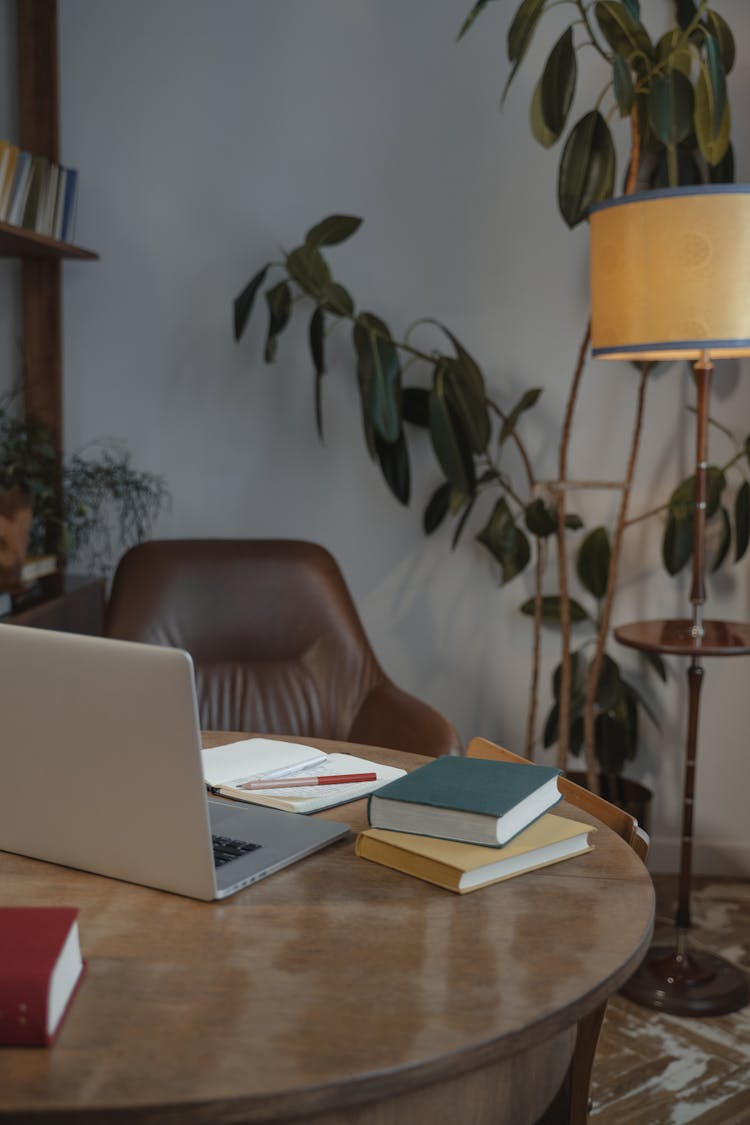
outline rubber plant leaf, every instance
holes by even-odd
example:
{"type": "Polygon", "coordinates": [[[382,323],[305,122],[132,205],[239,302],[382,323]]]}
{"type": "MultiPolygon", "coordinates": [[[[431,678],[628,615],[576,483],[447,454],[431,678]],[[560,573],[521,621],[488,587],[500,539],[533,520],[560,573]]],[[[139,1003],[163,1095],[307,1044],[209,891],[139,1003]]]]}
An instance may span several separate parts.
{"type": "MultiPolygon", "coordinates": [[[[579,712],[582,708],[585,701],[588,664],[584,655],[579,649],[570,654],[571,701],[570,705],[573,712],[579,712]]],[[[559,703],[562,679],[562,667],[559,663],[552,674],[552,690],[554,700],[559,703]]]]}
{"type": "Polygon", "coordinates": [[[322,407],[321,392],[322,377],[326,372],[325,363],[324,341],[325,315],[323,309],[319,305],[314,311],[311,318],[309,328],[309,341],[311,354],[315,371],[315,408],[316,426],[320,439],[323,439],[322,407]]]}
{"type": "Polygon", "coordinates": [[[721,524],[721,529],[715,557],[711,566],[711,572],[713,573],[719,570],[723,563],[729,551],[731,543],[731,524],[729,515],[726,509],[722,506],[719,513],[721,524]]]}
{"type": "Polygon", "coordinates": [[[483,378],[476,379],[472,370],[466,368],[459,358],[443,357],[440,361],[443,373],[445,392],[460,422],[462,428],[474,453],[481,453],[486,449],[491,433],[491,426],[485,398],[483,378]]]}
{"type": "Polygon", "coordinates": [[[352,236],[359,228],[363,221],[360,217],[346,215],[334,214],[324,219],[309,230],[305,238],[305,245],[312,249],[325,245],[332,245],[339,244],[352,236]]]}
{"type": "Polygon", "coordinates": [[[657,61],[662,65],[664,70],[677,69],[687,77],[691,78],[693,55],[689,45],[677,29],[673,29],[664,34],[658,42],[657,47],[657,61]]]}
{"type": "Polygon", "coordinates": [[[662,557],[665,568],[671,576],[676,575],[685,565],[692,556],[693,546],[693,517],[691,513],[686,515],[677,516],[673,514],[668,515],[662,546],[662,557]]]}
{"type": "Polygon", "coordinates": [[[457,36],[457,42],[461,39],[471,27],[477,17],[491,0],[477,0],[465,19],[457,36]]]}
{"type": "Polygon", "coordinates": [[[509,436],[511,436],[521,415],[535,405],[541,395],[543,388],[529,388],[523,395],[504,420],[498,435],[498,445],[502,446],[509,436]]]}
{"type": "Polygon", "coordinates": [[[616,161],[614,144],[608,125],[597,109],[586,114],[572,129],[565,144],[560,164],[558,179],[558,206],[567,225],[572,229],[585,219],[592,205],[611,196],[614,186],[616,161]]]}
{"type": "Polygon", "coordinates": [[[403,388],[402,395],[402,418],[406,421],[421,428],[429,428],[429,392],[426,388],[416,387],[403,388]]]}
{"type": "Polygon", "coordinates": [[[267,263],[250,281],[234,301],[234,330],[235,340],[239,340],[248,322],[258,290],[264,281],[271,263],[267,263]]]}
{"type": "Polygon", "coordinates": [[[501,573],[501,584],[505,584],[524,570],[531,557],[531,551],[528,539],[515,522],[508,504],[504,498],[500,498],[496,503],[487,523],[477,536],[478,541],[486,547],[500,565],[501,573]]]}
{"type": "Polygon", "coordinates": [[[722,122],[718,132],[714,132],[714,109],[713,90],[707,66],[703,63],[696,82],[695,93],[694,121],[696,137],[700,151],[709,166],[715,167],[721,164],[729,149],[731,126],[731,114],[729,102],[725,99],[722,122]]]}
{"type": "Polygon", "coordinates": [[[265,361],[270,364],[275,358],[277,347],[278,336],[288,324],[291,311],[291,291],[287,281],[281,281],[265,293],[269,312],[269,323],[264,355],[265,361]]]}
{"type": "Polygon", "coordinates": [[[329,312],[338,316],[351,316],[354,311],[354,302],[347,290],[341,285],[332,281],[322,287],[320,298],[320,304],[329,312]]]}
{"type": "Polygon", "coordinates": [[[639,654],[642,660],[653,669],[665,684],[667,680],[667,675],[666,666],[664,661],[660,654],[653,652],[644,651],[639,654]]]}
{"type": "Polygon", "coordinates": [[[655,135],[665,146],[675,146],[688,137],[693,128],[694,94],[690,80],[678,70],[673,69],[662,75],[653,75],[648,97],[649,119],[655,135]]]}
{"type": "Polygon", "coordinates": [[[565,127],[576,88],[577,70],[576,54],[573,42],[573,27],[569,26],[560,37],[552,49],[543,69],[541,81],[541,107],[544,124],[556,141],[565,127]]]}
{"type": "Polygon", "coordinates": [[[530,123],[532,134],[537,141],[545,148],[551,147],[558,138],[546,127],[542,111],[542,80],[541,75],[535,88],[530,107],[530,123]]]}
{"type": "Polygon", "coordinates": [[[597,0],[594,9],[596,20],[605,39],[615,53],[621,55],[628,61],[641,56],[651,60],[654,55],[654,49],[649,36],[639,19],[635,19],[626,5],[618,0],[597,0]]]}
{"type": "MultiPolygon", "coordinates": [[[[541,600],[542,620],[550,622],[559,622],[561,618],[561,600],[559,595],[544,595],[541,600]]],[[[579,623],[589,619],[589,615],[580,603],[571,598],[570,605],[571,622],[579,623]]],[[[521,608],[521,612],[528,616],[535,616],[535,599],[531,598],[524,602],[521,608]]]]}
{"type": "Polygon", "coordinates": [[[630,115],[634,97],[634,90],[631,71],[629,65],[621,55],[614,53],[613,58],[613,85],[615,98],[620,116],[624,118],[630,115]]]}
{"type": "Polygon", "coordinates": [[[640,20],[640,4],[639,0],[623,0],[623,3],[634,21],[639,22],[640,20]]]}
{"type": "Polygon", "coordinates": [[[525,521],[527,529],[534,535],[538,537],[547,537],[555,533],[557,526],[557,517],[555,508],[548,508],[541,498],[537,498],[527,505],[525,509],[525,521]]]}
{"type": "Polygon", "coordinates": [[[429,393],[429,425],[432,444],[438,461],[447,479],[457,493],[468,497],[474,494],[476,487],[476,475],[470,447],[446,390],[444,360],[439,360],[435,368],[432,387],[429,393]]]}
{"type": "Polygon", "coordinates": [[[592,530],[586,537],[582,543],[577,554],[576,567],[579,579],[586,590],[599,600],[604,597],[606,592],[611,556],[611,550],[609,536],[604,527],[599,527],[592,530]]]}
{"type": "Polygon", "coordinates": [[[501,101],[504,101],[511,84],[524,58],[532,39],[540,17],[546,4],[546,0],[522,0],[509,27],[507,38],[507,55],[512,67],[504,87],[501,101]]]}
{"type": "Polygon", "coordinates": [[[597,705],[604,711],[615,711],[621,702],[624,694],[624,687],[618,664],[605,652],[603,655],[595,697],[597,705]]]}
{"type": "Polygon", "coordinates": [[[736,536],[735,549],[735,561],[739,561],[746,553],[750,539],[750,483],[746,479],[740,487],[735,498],[735,532],[736,536]]]}
{"type": "Polygon", "coordinates": [[[382,473],[391,492],[403,505],[408,505],[410,496],[410,468],[408,450],[402,431],[394,442],[385,442],[377,431],[374,436],[375,447],[382,473]]]}
{"type": "Polygon", "coordinates": [[[387,443],[394,443],[398,438],[401,430],[400,407],[400,384],[401,372],[398,354],[385,323],[372,313],[363,312],[358,316],[353,329],[353,338],[357,359],[357,370],[363,407],[377,434],[387,443]]]}
{"type": "Polygon", "coordinates": [[[676,0],[676,16],[678,24],[681,30],[686,30],[695,18],[697,11],[694,0],[676,0]]]}
{"type": "Polygon", "coordinates": [[[450,508],[451,492],[451,484],[446,481],[439,486],[432,495],[425,509],[423,516],[423,530],[426,535],[432,534],[443,522],[450,508]]]}
{"type": "Polygon", "coordinates": [[[718,45],[721,61],[725,75],[729,74],[734,67],[736,53],[734,36],[725,19],[716,11],[708,9],[705,14],[705,21],[718,45]]]}
{"type": "Polygon", "coordinates": [[[304,292],[318,300],[321,296],[331,280],[330,272],[326,262],[317,248],[304,245],[290,252],[287,256],[285,262],[288,273],[304,292]]]}
{"type": "Polygon", "coordinates": [[[464,497],[464,505],[454,531],[451,543],[452,549],[455,549],[468,519],[474,507],[476,500],[476,494],[468,499],[468,503],[464,497]]]}
{"type": "Polygon", "coordinates": [[[709,91],[712,116],[712,131],[715,136],[722,127],[727,100],[726,91],[726,78],[720,50],[716,39],[707,33],[704,37],[704,46],[705,57],[701,69],[701,75],[706,74],[709,91]]]}

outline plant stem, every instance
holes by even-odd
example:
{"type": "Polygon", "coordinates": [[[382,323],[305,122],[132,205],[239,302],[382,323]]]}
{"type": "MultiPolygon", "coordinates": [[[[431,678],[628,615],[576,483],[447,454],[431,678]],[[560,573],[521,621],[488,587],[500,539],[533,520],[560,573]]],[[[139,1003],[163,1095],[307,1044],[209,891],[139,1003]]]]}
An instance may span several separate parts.
{"type": "MultiPolygon", "coordinates": [[[[571,671],[570,650],[571,616],[567,569],[565,516],[566,490],[561,486],[556,493],[557,527],[558,581],[560,601],[561,648],[561,672],[560,683],[557,766],[564,770],[568,755],[571,693],[571,671]]],[[[577,363],[569,393],[560,444],[558,477],[561,484],[565,483],[567,476],[567,456],[570,443],[573,416],[591,334],[591,323],[589,319],[580,348],[577,363]]]]}
{"type": "Polygon", "coordinates": [[[596,650],[588,674],[584,707],[584,746],[587,775],[587,785],[597,792],[597,769],[595,739],[595,718],[594,711],[599,679],[611,617],[618,572],[618,565],[626,519],[627,509],[637,458],[639,444],[642,431],[646,384],[651,365],[644,363],[640,379],[636,413],[626,474],[612,546],[606,592],[598,625],[596,650]]]}

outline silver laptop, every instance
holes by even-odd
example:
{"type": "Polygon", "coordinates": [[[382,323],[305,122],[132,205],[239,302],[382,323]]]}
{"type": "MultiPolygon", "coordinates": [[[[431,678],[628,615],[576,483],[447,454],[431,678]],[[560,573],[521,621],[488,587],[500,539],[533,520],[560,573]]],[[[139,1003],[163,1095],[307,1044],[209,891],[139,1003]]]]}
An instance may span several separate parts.
{"type": "Polygon", "coordinates": [[[345,824],[237,803],[209,800],[202,775],[200,733],[191,657],[183,650],[9,625],[0,625],[0,849],[205,900],[223,898],[320,849],[348,832],[345,824]]]}

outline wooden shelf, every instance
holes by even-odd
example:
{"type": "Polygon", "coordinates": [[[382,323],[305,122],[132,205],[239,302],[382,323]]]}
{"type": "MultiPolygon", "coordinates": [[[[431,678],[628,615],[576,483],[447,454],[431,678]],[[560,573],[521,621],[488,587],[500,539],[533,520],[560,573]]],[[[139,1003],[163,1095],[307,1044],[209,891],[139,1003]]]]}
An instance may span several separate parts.
{"type": "Polygon", "coordinates": [[[703,622],[704,632],[700,638],[692,635],[692,621],[687,619],[653,620],[637,622],[617,627],[614,631],[615,639],[622,644],[639,650],[670,655],[677,655],[693,657],[746,655],[750,654],[750,624],[744,623],[707,620],[703,622]]]}
{"type": "Polygon", "coordinates": [[[98,254],[73,244],[61,242],[49,237],[24,228],[0,222],[0,257],[9,258],[73,259],[92,260],[98,259],[98,254]]]}

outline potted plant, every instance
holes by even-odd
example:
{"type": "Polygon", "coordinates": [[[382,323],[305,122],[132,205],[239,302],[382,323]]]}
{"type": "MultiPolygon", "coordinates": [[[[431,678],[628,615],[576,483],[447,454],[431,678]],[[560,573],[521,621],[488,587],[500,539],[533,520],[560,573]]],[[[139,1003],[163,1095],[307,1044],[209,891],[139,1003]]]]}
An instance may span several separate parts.
{"type": "MultiPolygon", "coordinates": [[[[410,496],[409,424],[426,428],[444,478],[424,510],[424,531],[432,532],[447,518],[455,519],[454,546],[484,505],[485,517],[475,536],[494,558],[502,585],[533,564],[534,596],[521,607],[534,620],[534,652],[526,752],[531,758],[536,740],[540,638],[545,622],[561,629],[561,661],[554,678],[554,702],[545,726],[545,744],[558,744],[558,764],[565,767],[569,750],[585,753],[589,785],[598,789],[598,770],[618,776],[638,745],[637,710],[647,703],[635,683],[628,680],[607,647],[623,537],[628,525],[661,514],[664,524],[662,555],[668,572],[675,575],[690,558],[691,480],[683,481],[663,504],[642,516],[631,517],[627,509],[638,453],[649,366],[633,371],[637,398],[628,462],[619,487],[621,499],[613,531],[596,527],[584,534],[580,513],[569,510],[568,454],[589,341],[585,330],[560,431],[558,478],[538,481],[522,442],[523,417],[538,401],[542,388],[530,388],[514,403],[488,393],[480,366],[450,330],[432,321],[420,321],[399,341],[375,312],[357,310],[352,296],[333,276],[323,251],[356,233],[360,218],[334,214],[311,228],[300,245],[257,272],[234,301],[235,338],[242,337],[258,294],[273,267],[284,275],[264,292],[269,313],[264,356],[271,363],[299,296],[313,303],[308,333],[315,380],[317,426],[322,431],[320,395],[327,332],[341,322],[350,322],[366,444],[394,495],[404,504],[410,496]],[[570,554],[583,589],[597,603],[592,613],[571,593],[570,554]],[[558,560],[556,589],[545,591],[545,562],[553,543],[558,560]],[[406,385],[404,373],[419,362],[428,370],[429,386],[406,385]],[[574,651],[571,634],[586,621],[594,632],[574,651]],[[506,468],[509,447],[517,452],[522,476],[506,468]]],[[[533,97],[531,119],[534,136],[548,148],[565,134],[576,88],[578,57],[593,58],[602,69],[604,89],[596,104],[573,125],[565,139],[557,176],[559,208],[570,228],[584,222],[591,205],[616,191],[615,148],[604,104],[607,98],[629,129],[631,142],[625,190],[733,177],[726,78],[734,63],[734,40],[726,21],[704,3],[682,0],[675,4],[675,27],[653,42],[642,21],[638,0],[574,0],[575,17],[550,52],[533,97]],[[595,50],[578,52],[584,42],[595,50]]],[[[747,464],[750,440],[738,440],[726,464],[710,468],[710,510],[723,529],[714,565],[722,565],[734,537],[736,560],[747,549],[750,485],[743,476],[733,504],[730,472],[747,464]]],[[[511,69],[505,93],[522,62],[549,0],[522,0],[510,25],[507,48],[511,69]]],[[[478,0],[465,21],[460,38],[489,3],[478,0]]],[[[658,656],[650,662],[662,679],[666,673],[658,656]]]]}
{"type": "Polygon", "coordinates": [[[114,440],[100,441],[60,462],[45,428],[31,421],[11,415],[6,402],[0,410],[0,588],[9,589],[18,584],[25,555],[49,552],[75,562],[92,572],[103,570],[113,562],[117,552],[146,537],[169,497],[162,477],[133,468],[129,452],[114,440]]]}

